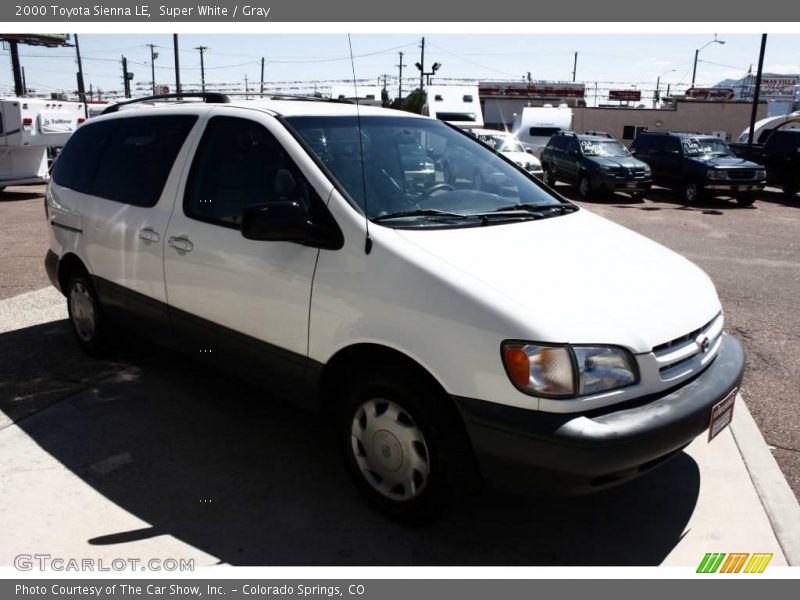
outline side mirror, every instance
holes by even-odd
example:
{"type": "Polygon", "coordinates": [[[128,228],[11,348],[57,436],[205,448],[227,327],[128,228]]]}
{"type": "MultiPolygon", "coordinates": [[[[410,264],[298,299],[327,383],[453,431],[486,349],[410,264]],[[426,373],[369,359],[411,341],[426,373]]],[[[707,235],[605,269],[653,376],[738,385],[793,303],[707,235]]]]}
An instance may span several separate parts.
{"type": "Polygon", "coordinates": [[[242,217],[241,228],[242,236],[248,239],[262,241],[286,241],[319,248],[334,250],[342,248],[344,241],[341,231],[329,215],[327,221],[319,224],[312,221],[308,210],[296,201],[279,201],[270,203],[252,205],[246,208],[242,217]]]}
{"type": "Polygon", "coordinates": [[[534,153],[532,149],[530,148],[524,148],[524,151],[529,154],[534,155],[534,153]]]}

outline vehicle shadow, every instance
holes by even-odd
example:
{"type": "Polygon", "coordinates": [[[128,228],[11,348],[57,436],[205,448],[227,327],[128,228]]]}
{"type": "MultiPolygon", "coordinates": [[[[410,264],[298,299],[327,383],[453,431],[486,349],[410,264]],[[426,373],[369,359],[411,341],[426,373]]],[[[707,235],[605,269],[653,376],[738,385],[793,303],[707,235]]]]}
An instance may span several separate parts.
{"type": "Polygon", "coordinates": [[[762,201],[790,207],[800,208],[800,195],[796,195],[792,197],[789,196],[780,190],[774,188],[770,188],[763,191],[759,196],[758,201],[762,201]]]}
{"type": "Polygon", "coordinates": [[[691,205],[684,204],[677,192],[664,188],[655,187],[648,191],[641,200],[634,199],[629,196],[618,193],[611,195],[601,195],[587,199],[581,199],[573,189],[568,188],[558,189],[559,193],[574,201],[590,204],[607,205],[622,208],[630,208],[644,211],[679,210],[718,216],[724,214],[722,211],[734,209],[739,210],[755,210],[760,196],[754,205],[743,207],[739,206],[733,198],[723,197],[706,197],[691,205]]]}
{"type": "Polygon", "coordinates": [[[164,350],[136,342],[128,344],[111,361],[86,358],[74,345],[66,320],[0,334],[0,410],[50,455],[111,501],[152,526],[132,531],[112,531],[90,540],[75,540],[76,544],[116,546],[123,556],[126,543],[167,533],[232,565],[659,565],[680,539],[697,502],[700,480],[697,463],[684,453],[638,480],[598,495],[572,498],[531,499],[490,491],[463,500],[439,520],[420,527],[401,526],[368,509],[347,481],[337,457],[333,454],[329,424],[246,384],[232,380],[164,350]]]}
{"type": "Polygon", "coordinates": [[[0,191],[0,202],[9,202],[29,200],[43,197],[42,193],[23,191],[19,191],[19,187],[11,190],[7,189],[0,191]]]}

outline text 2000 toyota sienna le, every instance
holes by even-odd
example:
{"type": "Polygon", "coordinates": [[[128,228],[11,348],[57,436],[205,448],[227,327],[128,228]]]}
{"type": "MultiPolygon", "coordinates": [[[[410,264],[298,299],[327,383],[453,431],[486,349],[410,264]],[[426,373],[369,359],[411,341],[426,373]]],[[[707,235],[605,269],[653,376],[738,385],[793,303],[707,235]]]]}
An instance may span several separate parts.
{"type": "Polygon", "coordinates": [[[161,102],[148,109],[119,111],[90,120],[75,132],[55,165],[46,200],[51,246],[45,262],[53,283],[65,294],[76,339],[86,351],[98,351],[115,335],[114,323],[126,324],[215,364],[223,362],[273,388],[288,390],[276,397],[312,402],[330,421],[356,487],[377,507],[395,516],[413,518],[429,514],[480,480],[511,487],[562,493],[586,492],[623,482],[665,461],[707,430],[709,438],[729,422],[745,359],[740,344],[723,331],[723,313],[713,284],[699,268],[670,250],[569,203],[492,149],[442,122],[395,111],[339,103],[280,100],[233,103],[223,95],[206,94],[203,101],[161,102]],[[439,171],[425,187],[413,173],[421,148],[436,166],[447,156],[474,163],[465,173],[491,171],[498,176],[477,183],[463,177],[447,182],[439,171]]]}

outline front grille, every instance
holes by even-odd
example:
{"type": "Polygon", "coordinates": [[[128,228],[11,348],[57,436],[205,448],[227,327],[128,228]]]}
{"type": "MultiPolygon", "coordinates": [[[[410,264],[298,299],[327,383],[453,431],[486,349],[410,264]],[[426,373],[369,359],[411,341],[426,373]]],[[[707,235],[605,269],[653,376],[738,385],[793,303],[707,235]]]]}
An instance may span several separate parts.
{"type": "Polygon", "coordinates": [[[738,169],[734,170],[730,170],[728,173],[730,179],[737,180],[751,180],[755,178],[756,172],[753,170],[743,170],[738,169]]]}
{"type": "Polygon", "coordinates": [[[711,320],[701,327],[668,342],[655,346],[652,350],[656,360],[662,379],[671,379],[684,374],[704,362],[703,357],[713,355],[718,348],[723,326],[723,317],[720,313],[711,320]]]}

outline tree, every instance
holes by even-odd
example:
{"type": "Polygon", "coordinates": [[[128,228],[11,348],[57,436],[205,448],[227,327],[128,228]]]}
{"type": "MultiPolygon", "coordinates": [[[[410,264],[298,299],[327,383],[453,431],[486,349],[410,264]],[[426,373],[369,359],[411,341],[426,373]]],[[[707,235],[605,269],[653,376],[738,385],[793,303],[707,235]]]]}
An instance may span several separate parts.
{"type": "Polygon", "coordinates": [[[412,92],[403,100],[400,108],[405,111],[417,114],[422,114],[422,109],[426,101],[426,93],[419,89],[417,89],[412,92]]]}

